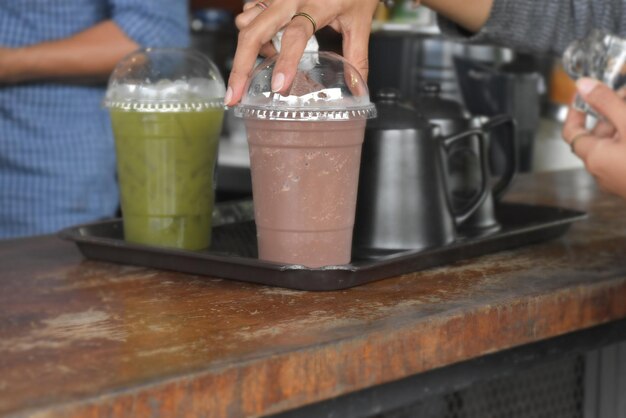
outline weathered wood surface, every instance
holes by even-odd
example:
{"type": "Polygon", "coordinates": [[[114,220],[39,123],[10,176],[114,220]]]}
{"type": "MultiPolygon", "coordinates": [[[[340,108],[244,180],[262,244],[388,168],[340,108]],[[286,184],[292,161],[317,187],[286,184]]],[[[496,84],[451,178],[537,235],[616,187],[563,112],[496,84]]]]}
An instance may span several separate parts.
{"type": "Polygon", "coordinates": [[[591,178],[581,171],[520,177],[508,200],[557,205],[590,211],[589,220],[575,224],[563,238],[337,292],[309,293],[84,260],[72,244],[49,236],[0,242],[0,415],[49,417],[186,416],[192,417],[255,416],[278,412],[503,349],[626,317],[626,202],[597,191],[591,178]]]}

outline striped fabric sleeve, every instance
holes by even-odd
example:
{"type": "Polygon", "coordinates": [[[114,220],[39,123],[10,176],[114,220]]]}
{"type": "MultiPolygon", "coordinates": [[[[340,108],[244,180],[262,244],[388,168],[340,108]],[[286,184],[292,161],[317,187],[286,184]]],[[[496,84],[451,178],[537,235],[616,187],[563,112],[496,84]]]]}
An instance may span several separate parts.
{"type": "Polygon", "coordinates": [[[189,45],[189,32],[187,0],[109,0],[112,20],[134,41],[144,47],[185,47],[189,45]]]}
{"type": "Polygon", "coordinates": [[[620,0],[494,0],[490,15],[484,27],[477,34],[471,34],[440,15],[438,21],[442,33],[458,40],[496,44],[530,52],[548,52],[560,55],[573,39],[585,37],[592,28],[603,29],[622,36],[626,36],[626,15],[625,2],[620,0]]]}

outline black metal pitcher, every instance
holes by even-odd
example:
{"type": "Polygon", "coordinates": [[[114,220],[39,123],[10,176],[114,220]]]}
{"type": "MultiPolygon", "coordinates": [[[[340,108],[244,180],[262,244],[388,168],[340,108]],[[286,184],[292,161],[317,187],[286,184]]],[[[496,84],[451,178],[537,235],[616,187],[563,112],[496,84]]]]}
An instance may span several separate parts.
{"type": "Polygon", "coordinates": [[[487,146],[480,150],[478,138],[469,137],[453,146],[445,160],[445,170],[449,179],[453,210],[461,210],[473,201],[474,197],[482,192],[481,185],[484,179],[481,168],[483,161],[491,162],[494,155],[499,156],[503,170],[497,180],[489,169],[489,179],[491,192],[475,213],[459,225],[459,234],[465,237],[472,237],[492,233],[500,229],[495,212],[495,204],[509,188],[517,172],[518,158],[516,135],[516,122],[511,116],[504,114],[489,117],[470,114],[460,103],[440,96],[440,86],[435,83],[423,84],[421,93],[413,99],[418,112],[430,122],[438,126],[441,130],[442,135],[447,136],[463,132],[469,129],[479,129],[484,133],[487,146]]]}
{"type": "Polygon", "coordinates": [[[452,206],[448,177],[444,169],[450,151],[457,144],[470,137],[477,138],[480,152],[485,153],[486,138],[481,130],[472,128],[450,136],[441,136],[440,128],[419,116],[414,108],[400,102],[396,91],[385,90],[377,96],[378,118],[368,122],[363,145],[353,244],[355,254],[363,256],[375,256],[402,249],[415,250],[442,246],[453,242],[457,237],[456,228],[479,208],[490,192],[488,185],[488,166],[483,159],[480,167],[482,182],[480,190],[462,210],[455,210],[452,206]]]}

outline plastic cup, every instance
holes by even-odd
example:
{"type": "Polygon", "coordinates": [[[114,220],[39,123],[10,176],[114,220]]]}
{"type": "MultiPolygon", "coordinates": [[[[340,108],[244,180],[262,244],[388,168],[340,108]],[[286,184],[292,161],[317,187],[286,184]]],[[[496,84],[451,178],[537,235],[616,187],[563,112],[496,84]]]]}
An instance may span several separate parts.
{"type": "Polygon", "coordinates": [[[367,88],[357,70],[335,53],[305,53],[288,97],[270,92],[270,85],[275,59],[271,58],[260,64],[253,73],[241,103],[236,110],[236,115],[244,118],[249,147],[259,259],[286,264],[296,264],[314,268],[325,266],[346,264],[350,262],[361,152],[366,120],[375,116],[375,108],[370,102],[367,88]]]}
{"type": "Polygon", "coordinates": [[[142,49],[128,56],[118,64],[110,79],[105,104],[109,108],[115,141],[125,240],[136,243],[193,250],[203,249],[210,245],[215,183],[214,175],[223,116],[224,83],[215,65],[206,57],[196,51],[180,49],[142,49]]]}
{"type": "MultiPolygon", "coordinates": [[[[626,39],[617,36],[600,30],[592,30],[586,38],[577,40],[571,43],[563,54],[563,67],[574,80],[583,77],[589,77],[600,81],[624,97],[626,84],[626,39]]],[[[599,119],[597,112],[577,94],[574,100],[573,107],[599,119]]]]}

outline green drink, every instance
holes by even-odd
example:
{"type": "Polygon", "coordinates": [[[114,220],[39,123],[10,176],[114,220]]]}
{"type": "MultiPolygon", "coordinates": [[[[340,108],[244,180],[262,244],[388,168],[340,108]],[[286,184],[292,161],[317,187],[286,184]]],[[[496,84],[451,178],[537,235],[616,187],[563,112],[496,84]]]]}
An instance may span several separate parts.
{"type": "Polygon", "coordinates": [[[117,164],[125,240],[135,243],[192,250],[204,249],[210,246],[215,183],[214,176],[219,138],[223,120],[225,86],[218,69],[207,57],[194,50],[171,48],[146,48],[133,52],[119,62],[110,77],[104,104],[109,108],[116,148],[117,164]]]}
{"type": "Polygon", "coordinates": [[[222,109],[208,109],[196,111],[172,112],[150,112],[118,109],[112,108],[111,117],[115,139],[125,239],[130,242],[195,250],[210,246],[211,224],[214,199],[214,172],[223,114],[222,109]]]}

